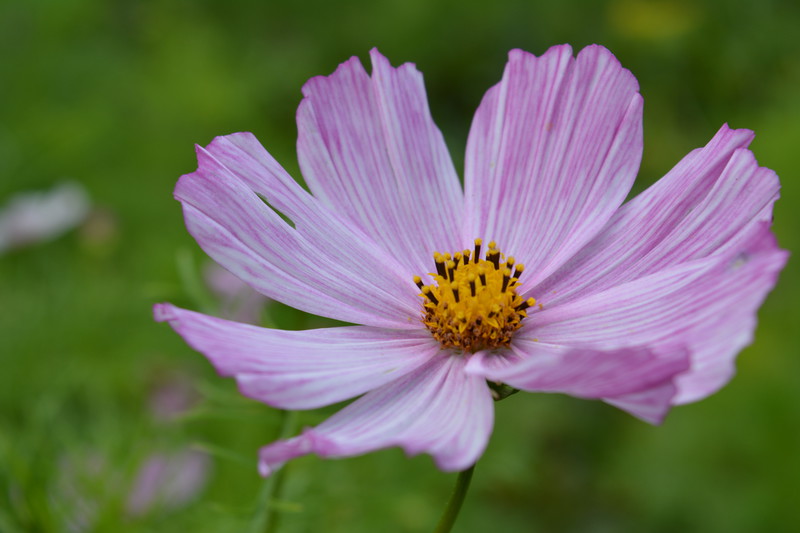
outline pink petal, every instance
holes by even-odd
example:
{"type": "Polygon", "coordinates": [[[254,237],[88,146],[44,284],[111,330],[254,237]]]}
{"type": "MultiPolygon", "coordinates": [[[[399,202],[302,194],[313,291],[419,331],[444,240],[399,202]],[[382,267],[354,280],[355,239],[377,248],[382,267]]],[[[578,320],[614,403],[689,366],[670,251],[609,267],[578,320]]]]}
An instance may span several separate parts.
{"type": "Polygon", "coordinates": [[[700,399],[716,391],[733,376],[735,355],[752,340],[756,311],[776,282],[777,275],[788,255],[777,247],[768,226],[765,222],[748,230],[740,249],[728,249],[725,253],[687,262],[589,296],[560,305],[545,306],[543,311],[532,313],[518,333],[518,339],[537,339],[542,343],[606,350],[614,350],[630,346],[644,346],[657,350],[677,345],[685,347],[691,356],[691,368],[677,379],[678,393],[673,403],[684,403],[700,399]]]}
{"type": "Polygon", "coordinates": [[[433,251],[455,251],[463,247],[460,237],[462,191],[445,143],[430,114],[422,76],[410,63],[393,69],[386,58],[373,49],[371,53],[373,73],[370,78],[356,56],[340,66],[333,75],[312,78],[303,88],[304,98],[298,110],[298,155],[304,178],[316,197],[347,218],[394,255],[411,271],[421,274],[431,270],[433,251]]]}
{"type": "Polygon", "coordinates": [[[629,413],[651,424],[661,424],[666,416],[675,398],[677,391],[677,387],[673,381],[667,381],[657,386],[642,391],[628,394],[613,398],[604,398],[605,402],[629,413]]]}
{"type": "MultiPolygon", "coordinates": [[[[520,389],[535,392],[558,392],[586,398],[596,398],[613,397],[645,390],[669,381],[690,366],[686,351],[680,347],[674,346],[658,351],[642,346],[621,348],[616,350],[600,350],[548,344],[525,339],[514,342],[513,351],[524,356],[515,364],[498,365],[484,362],[477,358],[468,365],[468,372],[480,374],[490,380],[499,381],[520,389]]],[[[481,359],[504,358],[501,354],[483,354],[481,359]]]]}
{"type": "Polygon", "coordinates": [[[512,355],[483,353],[477,355],[470,360],[466,371],[531,392],[556,392],[584,398],[601,398],[651,423],[660,423],[671,407],[677,389],[674,384],[675,378],[689,367],[688,352],[677,345],[656,349],[638,346],[613,350],[599,350],[548,344],[523,338],[514,341],[512,355]]]}
{"type": "Polygon", "coordinates": [[[413,279],[414,272],[406,272],[389,253],[383,251],[360,231],[339,217],[306,192],[287,175],[251,134],[242,133],[216,138],[207,149],[198,148],[198,171],[181,177],[174,194],[182,202],[187,228],[206,252],[220,264],[261,293],[304,311],[345,321],[380,327],[417,328],[420,305],[413,279]],[[295,227],[286,222],[258,196],[260,195],[294,222],[295,227]]]}
{"type": "Polygon", "coordinates": [[[759,166],[747,146],[753,138],[752,132],[745,130],[731,130],[725,125],[704,148],[693,151],[662,179],[620,209],[602,232],[557,272],[532,292],[539,301],[551,306],[609,288],[684,262],[724,252],[729,248],[740,246],[749,226],[771,220],[773,203],[778,197],[779,181],[771,170],[759,166]]]}
{"type": "Polygon", "coordinates": [[[475,463],[486,447],[493,424],[493,403],[490,392],[483,378],[464,373],[464,357],[442,355],[411,373],[363,396],[315,428],[305,430],[301,435],[285,441],[279,441],[262,448],[260,467],[262,475],[268,475],[289,459],[311,453],[324,457],[349,457],[392,446],[400,446],[410,455],[426,452],[433,456],[439,468],[448,471],[462,470],[475,463]]]}
{"type": "Polygon", "coordinates": [[[467,226],[473,236],[496,240],[501,249],[526,265],[526,282],[533,285],[545,278],[574,254],[600,230],[623,201],[631,187],[640,163],[642,146],[641,99],[635,77],[623,68],[609,51],[599,46],[586,47],[574,60],[570,46],[552,47],[540,58],[519,50],[512,50],[501,82],[488,91],[476,114],[468,140],[465,168],[466,211],[470,217],[467,226]]]}
{"type": "Polygon", "coordinates": [[[154,309],[157,321],[166,321],[195,349],[205,355],[222,375],[235,377],[243,394],[276,407],[287,409],[311,409],[348,399],[398,379],[438,354],[440,347],[425,331],[401,331],[364,327],[346,327],[298,331],[273,330],[229,321],[178,308],[168,304],[157,304],[154,309]]]}

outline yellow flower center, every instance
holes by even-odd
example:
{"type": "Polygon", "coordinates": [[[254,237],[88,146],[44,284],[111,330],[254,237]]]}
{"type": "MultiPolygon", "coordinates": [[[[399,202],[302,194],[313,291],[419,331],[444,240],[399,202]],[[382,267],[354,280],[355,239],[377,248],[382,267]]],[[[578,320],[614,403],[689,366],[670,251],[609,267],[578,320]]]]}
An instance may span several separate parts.
{"type": "Polygon", "coordinates": [[[485,258],[481,259],[482,239],[476,239],[474,251],[466,250],[454,254],[434,252],[437,273],[430,273],[434,283],[426,285],[418,275],[413,279],[421,291],[420,295],[424,300],[423,307],[424,313],[423,322],[442,346],[473,353],[482,350],[508,346],[514,332],[520,327],[522,319],[527,316],[526,309],[535,304],[535,298],[522,299],[516,292],[524,266],[516,263],[513,257],[505,257],[493,241],[489,243],[485,258]]]}

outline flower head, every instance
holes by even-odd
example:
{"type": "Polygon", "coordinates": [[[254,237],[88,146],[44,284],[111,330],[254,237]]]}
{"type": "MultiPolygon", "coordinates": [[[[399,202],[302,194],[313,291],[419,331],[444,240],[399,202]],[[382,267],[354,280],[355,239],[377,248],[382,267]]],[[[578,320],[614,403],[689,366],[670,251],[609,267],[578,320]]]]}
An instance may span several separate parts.
{"type": "Polygon", "coordinates": [[[488,91],[476,113],[468,139],[463,190],[440,132],[431,120],[421,75],[410,63],[394,68],[374,49],[370,76],[354,57],[329,76],[310,79],[298,111],[298,156],[310,195],[289,176],[249,133],[218,137],[207,148],[198,148],[198,170],[181,178],[174,194],[183,206],[187,228],[211,257],[261,293],[304,311],[362,325],[303,331],[271,330],[223,320],[164,304],[156,305],[156,319],[169,322],[190,345],[207,356],[222,375],[236,377],[243,394],[283,409],[310,409],[361,396],[317,427],[262,448],[260,467],[265,476],[290,458],[310,453],[326,457],[350,456],[389,446],[431,454],[441,469],[458,470],[471,466],[484,451],[493,423],[492,382],[528,391],[558,392],[602,400],[656,424],[673,405],[696,401],[718,390],[733,376],[735,355],[752,340],[756,312],[787,258],[770,232],[771,212],[780,185],[773,171],[759,166],[747,147],[754,134],[724,126],[705,147],[693,151],[652,187],[623,205],[637,172],[642,154],[642,101],[635,78],[602,46],[588,46],[574,58],[570,46],[555,46],[539,57],[513,49],[501,81],[488,91]]]}

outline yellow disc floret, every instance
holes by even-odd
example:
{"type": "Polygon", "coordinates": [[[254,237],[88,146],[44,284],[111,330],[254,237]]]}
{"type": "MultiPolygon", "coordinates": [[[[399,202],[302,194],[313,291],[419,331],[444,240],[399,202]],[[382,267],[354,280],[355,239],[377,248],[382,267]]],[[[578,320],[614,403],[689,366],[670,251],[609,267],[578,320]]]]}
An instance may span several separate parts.
{"type": "Polygon", "coordinates": [[[443,347],[457,349],[469,352],[508,346],[514,332],[521,326],[521,320],[527,316],[526,309],[535,304],[535,298],[522,299],[516,291],[524,265],[516,263],[514,257],[504,257],[494,242],[490,242],[484,259],[480,259],[482,240],[476,238],[474,251],[466,250],[452,254],[433,253],[437,273],[431,273],[434,282],[426,285],[418,275],[413,279],[421,291],[420,295],[425,299],[423,322],[443,347]]]}

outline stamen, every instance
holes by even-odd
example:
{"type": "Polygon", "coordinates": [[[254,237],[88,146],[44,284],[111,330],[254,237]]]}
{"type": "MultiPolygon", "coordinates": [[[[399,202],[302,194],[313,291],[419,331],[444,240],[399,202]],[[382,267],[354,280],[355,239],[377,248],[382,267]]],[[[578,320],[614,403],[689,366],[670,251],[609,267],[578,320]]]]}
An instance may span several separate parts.
{"type": "Polygon", "coordinates": [[[501,291],[502,293],[506,292],[510,279],[510,277],[511,271],[507,268],[503,270],[503,279],[501,291]]]}
{"type": "Polygon", "coordinates": [[[437,298],[433,295],[432,290],[429,286],[424,286],[422,289],[424,296],[428,298],[434,305],[439,305],[439,302],[437,298]]]}
{"type": "Polygon", "coordinates": [[[434,255],[434,259],[438,275],[444,277],[446,274],[444,260],[443,256],[437,252],[434,255]]]}
{"type": "Polygon", "coordinates": [[[447,278],[452,282],[454,281],[455,263],[451,260],[449,260],[446,264],[447,274],[447,278]]]}
{"type": "Polygon", "coordinates": [[[532,298],[529,298],[525,301],[520,304],[516,309],[519,311],[523,311],[528,308],[534,305],[535,303],[535,299],[531,297],[532,298]]]}
{"type": "Polygon", "coordinates": [[[491,262],[494,266],[494,270],[499,270],[499,266],[500,252],[497,250],[489,248],[491,249],[487,253],[487,260],[491,262]]]}
{"type": "Polygon", "coordinates": [[[425,300],[423,307],[423,322],[444,348],[470,352],[508,346],[515,332],[521,325],[521,321],[527,316],[526,309],[535,304],[535,299],[529,298],[524,301],[517,293],[518,277],[525,268],[511,256],[505,257],[494,241],[489,243],[485,258],[481,259],[482,239],[475,239],[473,250],[466,249],[453,254],[437,252],[433,254],[437,274],[431,274],[433,281],[430,285],[424,285],[421,277],[415,276],[414,281],[425,300]]]}

